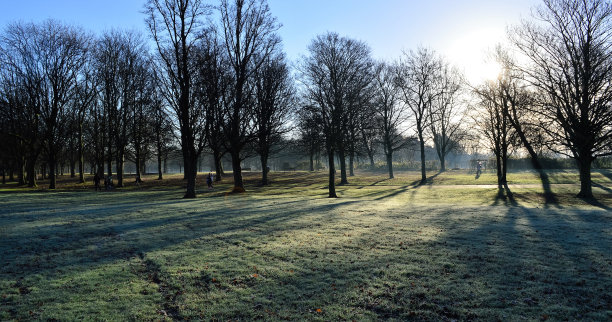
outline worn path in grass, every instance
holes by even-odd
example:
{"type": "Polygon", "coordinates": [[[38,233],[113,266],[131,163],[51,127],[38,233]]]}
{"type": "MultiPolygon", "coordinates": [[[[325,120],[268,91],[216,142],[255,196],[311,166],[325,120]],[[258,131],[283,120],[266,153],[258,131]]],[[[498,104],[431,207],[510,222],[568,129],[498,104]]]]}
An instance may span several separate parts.
{"type": "Polygon", "coordinates": [[[246,195],[226,195],[223,184],[213,191],[202,191],[200,199],[180,200],[181,189],[104,192],[43,192],[0,194],[0,259],[0,320],[13,319],[213,319],[401,319],[577,319],[610,320],[612,311],[612,218],[604,191],[598,192],[600,203],[595,205],[573,199],[574,189],[559,190],[560,204],[543,207],[535,188],[511,188],[510,192],[487,188],[464,189],[391,186],[386,188],[354,185],[339,187],[340,199],[325,199],[325,187],[316,182],[302,187],[276,178],[277,185],[268,188],[252,187],[246,195]]]}

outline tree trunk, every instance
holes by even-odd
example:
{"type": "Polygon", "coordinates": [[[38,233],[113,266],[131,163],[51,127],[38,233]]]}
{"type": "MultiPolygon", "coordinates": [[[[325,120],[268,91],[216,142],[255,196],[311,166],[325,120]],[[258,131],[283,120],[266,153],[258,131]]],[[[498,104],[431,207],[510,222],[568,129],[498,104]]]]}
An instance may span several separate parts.
{"type": "Polygon", "coordinates": [[[239,152],[233,151],[231,153],[232,162],[232,166],[234,181],[234,187],[233,192],[245,192],[244,188],[243,179],[241,173],[241,168],[240,161],[239,152]]]}
{"type": "Polygon", "coordinates": [[[505,186],[507,185],[507,162],[508,158],[507,149],[507,144],[504,144],[503,146],[502,157],[502,173],[501,184],[505,186]]]}
{"type": "Polygon", "coordinates": [[[84,177],[84,153],[83,132],[83,125],[82,122],[79,126],[79,132],[78,136],[79,140],[78,145],[78,149],[79,177],[79,183],[83,183],[85,182],[84,177]]]}
{"type": "Polygon", "coordinates": [[[497,151],[496,154],[496,169],[498,188],[501,189],[502,187],[502,170],[501,165],[501,151],[497,151]]]}
{"type": "Polygon", "coordinates": [[[592,190],[591,167],[591,157],[578,157],[577,161],[579,169],[580,179],[580,191],[577,196],[581,198],[593,198],[592,190]]]}
{"type": "Polygon", "coordinates": [[[349,176],[354,176],[354,153],[352,150],[349,155],[349,176]]]}
{"type": "Polygon", "coordinates": [[[314,170],[314,153],[311,149],[309,155],[309,171],[313,172],[314,170]]]}
{"type": "Polygon", "coordinates": [[[75,158],[71,158],[70,163],[70,176],[71,178],[75,178],[76,176],[76,160],[73,159],[75,158]]]}
{"type": "Polygon", "coordinates": [[[3,185],[6,184],[6,170],[3,166],[2,171],[2,183],[3,185]]]}
{"type": "Polygon", "coordinates": [[[110,145],[109,144],[109,149],[107,158],[107,174],[108,176],[112,176],[112,154],[110,145]]]}
{"type": "Polygon", "coordinates": [[[36,173],[35,168],[36,162],[36,158],[31,157],[27,160],[26,165],[27,169],[28,177],[27,176],[28,187],[37,187],[36,178],[36,173]]]}
{"type": "Polygon", "coordinates": [[[213,158],[216,176],[215,179],[216,182],[220,182],[222,179],[223,174],[222,161],[221,162],[222,156],[221,154],[217,149],[213,150],[213,158]]]}
{"type": "Polygon", "coordinates": [[[197,156],[192,155],[188,155],[184,160],[184,164],[185,176],[187,180],[187,188],[185,193],[184,198],[196,198],[196,190],[197,160],[197,156]]]}
{"type": "Polygon", "coordinates": [[[19,160],[18,175],[18,184],[20,185],[24,185],[26,182],[25,177],[26,173],[25,168],[25,162],[24,158],[20,158],[19,160]]]}
{"type": "Polygon", "coordinates": [[[425,153],[425,144],[422,131],[418,131],[418,135],[420,147],[421,170],[421,179],[420,184],[425,184],[427,179],[426,174],[425,153]]]}
{"type": "Polygon", "coordinates": [[[161,153],[158,152],[157,159],[158,176],[158,180],[162,180],[163,179],[162,164],[162,160],[161,153]]]}
{"type": "Polygon", "coordinates": [[[117,183],[116,187],[119,188],[123,187],[124,161],[124,151],[118,151],[117,153],[116,166],[117,179],[117,183]]]}
{"type": "Polygon", "coordinates": [[[440,172],[444,172],[446,171],[445,162],[445,156],[443,153],[439,155],[440,163],[440,172]]]}
{"type": "Polygon", "coordinates": [[[388,153],[386,154],[387,164],[388,168],[389,178],[392,179],[394,178],[393,170],[392,157],[392,153],[388,153]]]}
{"type": "Polygon", "coordinates": [[[348,184],[346,168],[346,158],[343,147],[339,149],[338,154],[340,163],[341,173],[341,178],[340,185],[343,185],[348,184]]]}
{"type": "Polygon", "coordinates": [[[262,183],[260,183],[264,186],[269,184],[268,179],[268,169],[267,154],[262,153],[262,154],[260,157],[262,168],[262,183]]]}
{"type": "MultiPolygon", "coordinates": [[[[49,171],[49,189],[55,189],[56,187],[56,170],[57,172],[56,165],[57,167],[55,158],[56,159],[53,151],[49,151],[48,161],[49,171]]],[[[51,150],[53,149],[48,149],[51,150]]]]}
{"type": "Polygon", "coordinates": [[[138,183],[142,182],[141,177],[141,154],[139,149],[137,148],[135,152],[135,159],[136,175],[135,182],[138,183]]]}
{"type": "Polygon", "coordinates": [[[328,150],[329,170],[329,176],[328,187],[329,193],[328,197],[331,198],[337,198],[337,197],[335,189],[335,166],[334,161],[335,163],[333,150],[328,150]]]}

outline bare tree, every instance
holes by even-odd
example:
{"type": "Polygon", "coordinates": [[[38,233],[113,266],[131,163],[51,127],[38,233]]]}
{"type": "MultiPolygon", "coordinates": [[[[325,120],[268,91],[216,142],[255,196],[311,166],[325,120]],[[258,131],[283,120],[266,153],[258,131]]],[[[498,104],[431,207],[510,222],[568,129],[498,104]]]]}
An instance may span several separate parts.
{"type": "Polygon", "coordinates": [[[609,1],[597,0],[572,1],[568,0],[544,0],[544,5],[535,11],[536,22],[525,21],[521,26],[513,29],[510,36],[516,47],[527,59],[529,63],[519,67],[525,78],[539,92],[536,113],[540,116],[541,128],[556,142],[548,147],[553,151],[565,154],[575,159],[579,168],[581,185],[579,197],[592,198],[591,175],[591,164],[596,158],[612,154],[612,110],[610,106],[612,98],[612,67],[612,23],[612,6],[609,1]]]}
{"type": "MultiPolygon", "coordinates": [[[[77,79],[77,85],[75,89],[75,94],[73,102],[74,105],[73,110],[76,127],[76,133],[78,140],[77,146],[78,154],[79,182],[84,184],[84,156],[85,152],[84,139],[85,132],[84,130],[85,120],[87,113],[93,106],[97,97],[97,80],[95,76],[93,61],[92,60],[93,56],[90,51],[82,66],[81,71],[77,79]]],[[[91,48],[93,45],[90,40],[87,46],[91,48]]]]}
{"type": "Polygon", "coordinates": [[[460,140],[463,133],[460,129],[463,122],[463,115],[460,109],[461,105],[462,84],[464,83],[462,76],[458,71],[447,63],[443,62],[440,68],[437,80],[438,93],[430,107],[429,115],[430,119],[429,124],[436,152],[440,161],[440,172],[446,171],[445,158],[448,153],[457,148],[460,140]]]}
{"type": "Polygon", "coordinates": [[[544,191],[546,202],[556,202],[556,199],[550,188],[550,181],[540,161],[540,157],[544,146],[553,142],[546,142],[546,139],[550,139],[541,128],[541,121],[538,117],[538,113],[534,113],[535,99],[537,94],[530,90],[528,83],[523,80],[523,75],[508,51],[501,46],[497,46],[494,53],[494,58],[500,65],[502,69],[497,79],[497,84],[507,105],[503,110],[507,114],[506,116],[509,123],[513,128],[522,145],[529,154],[531,163],[533,167],[538,173],[540,177],[544,191]]]}
{"type": "Polygon", "coordinates": [[[507,167],[508,153],[514,132],[508,120],[508,113],[509,103],[505,96],[500,82],[494,81],[489,81],[473,91],[479,99],[478,103],[481,109],[475,113],[474,118],[479,130],[485,137],[489,146],[494,153],[496,158],[497,176],[499,189],[507,184],[507,167]]]}
{"type": "Polygon", "coordinates": [[[372,102],[375,92],[373,84],[373,61],[369,60],[367,65],[364,65],[360,75],[356,77],[353,86],[346,100],[348,109],[345,114],[344,123],[345,130],[343,132],[344,136],[342,140],[339,140],[339,146],[341,166],[341,184],[347,184],[345,160],[344,160],[346,153],[342,152],[344,149],[348,153],[349,163],[348,167],[349,171],[349,176],[354,176],[354,165],[355,157],[362,154],[362,148],[359,143],[359,136],[365,134],[365,131],[359,131],[368,124],[367,120],[372,118],[374,113],[372,102]]]}
{"type": "Polygon", "coordinates": [[[98,157],[102,158],[99,171],[101,175],[104,171],[104,162],[106,162],[107,174],[110,177],[113,173],[112,165],[115,148],[115,141],[118,115],[118,111],[120,107],[121,93],[120,66],[120,60],[122,44],[122,36],[120,32],[116,31],[112,31],[106,33],[101,36],[97,43],[95,51],[95,62],[96,84],[98,85],[99,105],[93,112],[94,136],[100,144],[96,148],[100,150],[98,157]]]}
{"type": "Polygon", "coordinates": [[[245,156],[241,154],[244,148],[253,141],[252,124],[252,110],[253,98],[252,90],[249,86],[249,80],[261,67],[272,53],[276,51],[281,39],[275,33],[281,26],[271,14],[266,0],[222,0],[220,6],[221,16],[224,33],[224,45],[227,52],[231,70],[230,100],[226,103],[226,112],[224,116],[227,120],[224,131],[227,138],[227,148],[231,156],[234,181],[234,192],[244,192],[241,163],[245,156]]]}
{"type": "Polygon", "coordinates": [[[297,127],[299,135],[298,143],[307,151],[309,159],[309,171],[315,171],[315,159],[319,163],[321,151],[324,143],[321,123],[315,109],[311,107],[303,107],[297,111],[297,127]]]}
{"type": "Polygon", "coordinates": [[[151,124],[155,139],[154,138],[155,152],[157,158],[158,180],[163,180],[163,175],[162,162],[166,162],[169,153],[171,149],[170,145],[174,137],[173,132],[172,121],[166,112],[161,95],[156,91],[153,95],[151,104],[152,112],[152,117],[151,124]]]}
{"type": "Polygon", "coordinates": [[[311,113],[315,114],[320,122],[325,138],[325,145],[329,163],[329,198],[336,198],[335,185],[335,167],[334,160],[336,151],[343,151],[338,142],[345,138],[345,122],[352,96],[356,88],[363,88],[360,84],[364,82],[362,78],[364,75],[363,71],[372,67],[372,62],[369,48],[365,43],[339,36],[335,33],[329,33],[316,37],[309,46],[309,56],[305,57],[300,68],[302,76],[301,80],[305,86],[304,98],[308,101],[306,108],[312,109],[311,113]]]}
{"type": "Polygon", "coordinates": [[[225,143],[226,139],[224,131],[224,115],[225,105],[229,100],[229,94],[228,92],[231,81],[229,64],[226,52],[223,47],[215,29],[211,28],[203,36],[197,55],[198,75],[198,84],[197,88],[199,100],[206,110],[206,133],[208,146],[212,153],[215,170],[215,181],[221,181],[224,174],[221,159],[226,152],[225,143]]]}
{"type": "Polygon", "coordinates": [[[123,187],[123,183],[124,165],[127,153],[128,146],[130,142],[135,143],[136,155],[137,181],[140,181],[140,169],[142,141],[141,130],[143,126],[143,114],[138,115],[138,109],[142,109],[144,102],[150,94],[150,90],[147,85],[147,72],[148,66],[146,66],[148,62],[146,49],[142,38],[139,34],[132,32],[125,32],[119,35],[120,54],[118,58],[119,62],[118,69],[120,97],[119,105],[112,127],[114,127],[114,141],[116,149],[115,159],[117,178],[117,187],[123,187]],[[138,137],[132,138],[135,133],[138,137]]]}
{"type": "Polygon", "coordinates": [[[82,32],[78,29],[66,26],[52,20],[48,20],[40,24],[13,25],[13,29],[18,43],[22,50],[13,52],[19,56],[28,56],[16,59],[26,63],[19,66],[15,64],[13,66],[23,70],[19,73],[36,80],[30,84],[33,99],[30,103],[36,104],[40,117],[46,155],[49,168],[49,189],[56,189],[56,168],[58,164],[58,158],[65,139],[69,113],[68,108],[69,103],[74,93],[78,71],[83,62],[86,53],[85,42],[82,32]]]}
{"type": "Polygon", "coordinates": [[[406,146],[409,141],[404,138],[407,128],[405,123],[409,117],[407,104],[399,104],[399,89],[396,83],[396,67],[383,62],[376,64],[375,73],[375,87],[378,94],[375,99],[375,108],[378,126],[380,133],[388,170],[389,178],[394,178],[393,169],[393,156],[394,152],[406,146]]]}
{"type": "Polygon", "coordinates": [[[29,48],[22,40],[25,26],[21,25],[10,25],[1,41],[0,48],[0,61],[4,68],[0,69],[0,123],[0,135],[2,135],[2,148],[5,163],[8,168],[10,180],[14,180],[14,170],[17,170],[17,180],[20,185],[27,183],[31,188],[36,186],[35,166],[43,146],[43,136],[40,117],[40,105],[36,104],[37,90],[41,75],[36,75],[28,72],[28,66],[33,62],[29,60],[33,55],[25,54],[29,48]]]}
{"type": "Polygon", "coordinates": [[[400,100],[407,105],[411,112],[420,147],[421,171],[421,184],[426,183],[425,152],[425,140],[426,130],[429,126],[431,121],[429,114],[432,109],[432,105],[438,94],[437,79],[441,65],[440,60],[433,50],[420,47],[415,51],[405,52],[397,70],[398,74],[396,80],[401,93],[400,100]]]}
{"type": "Polygon", "coordinates": [[[268,58],[261,67],[255,74],[253,79],[255,90],[254,119],[254,128],[256,140],[255,151],[259,154],[262,167],[262,185],[268,185],[268,160],[271,155],[281,149],[282,136],[288,132],[291,128],[288,121],[295,106],[295,92],[293,84],[293,80],[290,76],[289,68],[285,60],[285,56],[281,53],[268,58]]]}
{"type": "Polygon", "coordinates": [[[130,123],[130,131],[131,145],[133,152],[136,171],[136,182],[142,182],[142,176],[148,148],[154,141],[155,133],[155,119],[156,107],[155,95],[157,91],[156,84],[151,62],[145,52],[139,52],[131,63],[132,67],[129,95],[129,106],[132,119],[130,123]]]}
{"type": "Polygon", "coordinates": [[[145,6],[146,20],[147,25],[157,47],[157,51],[165,72],[164,90],[166,99],[173,110],[179,125],[181,136],[181,145],[187,183],[185,198],[196,198],[196,191],[197,161],[206,144],[205,127],[206,120],[204,110],[196,106],[196,97],[192,80],[197,72],[193,63],[198,39],[202,35],[204,25],[202,20],[209,12],[209,7],[201,0],[149,0],[145,6]]]}

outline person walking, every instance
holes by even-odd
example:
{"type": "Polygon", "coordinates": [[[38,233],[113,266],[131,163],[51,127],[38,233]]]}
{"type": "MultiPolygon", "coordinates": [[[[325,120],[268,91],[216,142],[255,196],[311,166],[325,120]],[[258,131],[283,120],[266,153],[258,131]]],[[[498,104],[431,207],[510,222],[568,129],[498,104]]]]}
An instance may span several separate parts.
{"type": "Polygon", "coordinates": [[[206,180],[207,185],[209,189],[213,189],[213,177],[212,172],[210,172],[207,177],[206,180]]]}

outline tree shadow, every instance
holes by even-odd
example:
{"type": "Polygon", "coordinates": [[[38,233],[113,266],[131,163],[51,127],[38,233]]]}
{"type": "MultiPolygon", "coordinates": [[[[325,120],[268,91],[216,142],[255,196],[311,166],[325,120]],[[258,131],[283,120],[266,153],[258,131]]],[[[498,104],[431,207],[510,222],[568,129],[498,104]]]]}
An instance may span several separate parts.
{"type": "Polygon", "coordinates": [[[547,173],[542,169],[536,169],[537,172],[540,178],[541,183],[544,191],[544,195],[545,203],[544,208],[548,208],[552,205],[558,205],[559,203],[558,199],[557,198],[552,191],[550,181],[550,179],[547,173]]]}
{"type": "Polygon", "coordinates": [[[594,197],[590,198],[586,198],[582,197],[583,198],[579,198],[590,205],[600,208],[604,210],[612,210],[612,208],[604,204],[594,197]]]}
{"type": "Polygon", "coordinates": [[[612,181],[612,171],[608,170],[599,170],[599,174],[600,173],[604,176],[608,178],[608,179],[612,181]]]}
{"type": "Polygon", "coordinates": [[[612,193],[612,189],[603,185],[598,183],[592,182],[592,185],[601,189],[609,193],[612,193]]]}
{"type": "MultiPolygon", "coordinates": [[[[297,219],[306,212],[325,214],[338,207],[350,205],[358,201],[342,200],[314,206],[287,198],[264,207],[252,208],[252,203],[241,196],[215,196],[205,199],[176,200],[172,199],[153,202],[144,198],[146,192],[131,196],[122,196],[121,201],[110,204],[105,203],[73,205],[67,206],[60,197],[37,206],[32,205],[31,201],[19,200],[5,205],[4,211],[0,210],[0,227],[10,227],[2,231],[3,241],[0,245],[0,255],[8,264],[0,268],[0,276],[11,279],[22,278],[38,274],[49,277],[57,276],[57,272],[67,269],[80,271],[119,260],[125,260],[138,255],[170,247],[199,238],[204,235],[221,235],[233,232],[245,231],[258,224],[266,227],[261,234],[270,234],[287,229],[287,223],[297,219]],[[44,263],[41,258],[61,258],[62,261],[52,260],[44,263]],[[274,209],[288,209],[279,216],[274,209]],[[217,204],[211,210],[205,205],[212,202],[217,204]],[[147,238],[152,234],[156,238],[147,238]]],[[[103,202],[109,202],[115,197],[108,194],[103,202]]],[[[152,194],[158,198],[160,194],[152,194]]]]}
{"type": "Polygon", "coordinates": [[[380,200],[390,198],[396,196],[405,192],[409,189],[410,189],[410,186],[408,185],[404,186],[403,186],[390,193],[386,195],[381,196],[376,198],[373,199],[375,200],[380,200]]]}
{"type": "Polygon", "coordinates": [[[514,196],[514,195],[507,184],[507,183],[503,185],[498,187],[498,191],[492,205],[494,206],[498,206],[502,201],[504,205],[507,206],[517,207],[519,205],[514,196]]]}
{"type": "Polygon", "coordinates": [[[493,203],[494,207],[475,211],[476,216],[451,217],[452,213],[439,216],[457,222],[455,229],[447,229],[438,245],[443,244],[456,259],[449,259],[457,269],[455,276],[462,277],[460,284],[468,291],[475,285],[486,286],[481,296],[491,299],[500,317],[510,311],[521,314],[521,319],[568,319],[568,308],[576,319],[597,319],[597,307],[609,305],[612,297],[599,291],[610,285],[609,268],[605,263],[611,259],[610,236],[597,227],[611,220],[601,211],[587,211],[576,209],[564,210],[560,213],[545,209],[529,208],[518,205],[513,199],[512,192],[503,187],[493,203]],[[556,308],[550,307],[548,303],[560,303],[556,308]],[[546,309],[546,315],[541,314],[546,309]]]}
{"type": "Polygon", "coordinates": [[[444,172],[437,172],[437,173],[431,176],[427,177],[425,181],[424,182],[420,179],[414,181],[409,184],[409,186],[416,187],[416,188],[424,186],[429,186],[433,185],[434,181],[434,179],[444,172]]]}

